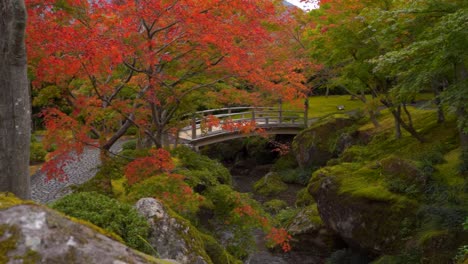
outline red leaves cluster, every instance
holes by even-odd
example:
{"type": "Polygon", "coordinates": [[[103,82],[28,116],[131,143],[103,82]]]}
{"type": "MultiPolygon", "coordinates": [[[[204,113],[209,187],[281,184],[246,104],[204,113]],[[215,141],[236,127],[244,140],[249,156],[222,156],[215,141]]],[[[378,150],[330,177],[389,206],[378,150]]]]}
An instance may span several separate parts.
{"type": "Polygon", "coordinates": [[[168,172],[175,168],[169,152],[161,148],[150,150],[150,156],[136,159],[128,164],[125,169],[125,175],[128,181],[128,185],[132,185],[140,181],[164,172],[168,172]]]}
{"type": "Polygon", "coordinates": [[[290,241],[292,238],[284,228],[271,228],[270,232],[267,236],[268,239],[276,245],[280,245],[282,249],[285,253],[286,252],[290,251],[291,249],[290,241]]]}

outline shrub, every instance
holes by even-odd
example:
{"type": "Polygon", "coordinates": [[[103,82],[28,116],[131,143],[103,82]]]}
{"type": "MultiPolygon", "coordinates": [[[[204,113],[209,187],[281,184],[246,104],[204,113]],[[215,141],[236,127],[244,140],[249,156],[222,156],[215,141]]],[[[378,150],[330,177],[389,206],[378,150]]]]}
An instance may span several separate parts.
{"type": "Polygon", "coordinates": [[[44,162],[47,153],[46,151],[43,147],[41,143],[35,142],[31,142],[30,149],[30,161],[31,163],[38,162],[44,162]]]}
{"type": "Polygon", "coordinates": [[[113,232],[121,236],[128,246],[147,253],[151,253],[151,250],[143,239],[147,239],[149,230],[149,226],[145,219],[139,215],[135,209],[129,205],[120,203],[116,200],[100,194],[92,192],[81,192],[72,194],[64,197],[53,203],[51,207],[70,216],[86,220],[108,231],[113,232]]]}
{"type": "Polygon", "coordinates": [[[222,184],[231,184],[231,176],[227,168],[226,168],[219,162],[211,159],[205,156],[198,154],[186,147],[179,147],[172,151],[172,155],[178,159],[180,163],[177,167],[193,171],[203,171],[203,174],[199,174],[195,173],[191,175],[193,179],[190,180],[196,185],[197,181],[204,182],[218,182],[222,184]],[[195,179],[195,177],[203,175],[203,179],[195,179]]]}
{"type": "Polygon", "coordinates": [[[122,145],[122,149],[125,150],[135,150],[137,145],[137,141],[135,140],[130,140],[126,142],[122,145]]]}
{"type": "Polygon", "coordinates": [[[128,128],[125,134],[126,135],[136,135],[138,132],[138,128],[134,126],[130,126],[132,127],[128,128]]]}
{"type": "Polygon", "coordinates": [[[129,188],[128,199],[131,202],[135,202],[140,199],[146,197],[154,197],[162,201],[163,203],[184,216],[188,216],[197,212],[201,203],[205,199],[201,196],[193,192],[189,185],[184,182],[184,176],[176,174],[159,174],[161,175],[154,176],[135,184],[129,188]]]}
{"type": "Polygon", "coordinates": [[[294,219],[301,209],[299,208],[295,208],[289,207],[278,212],[278,213],[274,218],[277,225],[282,226],[286,226],[294,219]]]}
{"type": "Polygon", "coordinates": [[[128,164],[125,169],[125,175],[128,181],[128,184],[131,185],[135,183],[150,177],[158,174],[162,172],[167,172],[173,169],[174,165],[169,152],[161,148],[157,149],[151,149],[149,152],[150,155],[146,157],[138,158],[128,164]]]}

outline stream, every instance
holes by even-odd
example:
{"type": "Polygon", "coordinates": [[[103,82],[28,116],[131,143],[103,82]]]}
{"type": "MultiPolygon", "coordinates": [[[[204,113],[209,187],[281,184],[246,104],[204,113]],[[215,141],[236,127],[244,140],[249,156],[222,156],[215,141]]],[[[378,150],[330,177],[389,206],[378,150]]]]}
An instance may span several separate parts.
{"type": "MultiPolygon", "coordinates": [[[[265,245],[265,234],[260,230],[258,230],[253,234],[256,242],[256,251],[247,258],[244,262],[246,264],[309,264],[317,264],[324,263],[323,259],[313,255],[307,254],[304,252],[295,252],[294,249],[290,252],[286,253],[278,253],[269,251],[265,245]]],[[[270,171],[272,164],[263,165],[250,164],[242,166],[237,166],[232,168],[231,171],[234,189],[243,193],[252,193],[254,199],[262,203],[272,199],[255,193],[253,187],[254,183],[260,179],[270,171]]],[[[305,186],[295,184],[288,184],[288,190],[279,194],[273,198],[280,199],[287,202],[288,206],[294,206],[297,192],[305,186]]]]}

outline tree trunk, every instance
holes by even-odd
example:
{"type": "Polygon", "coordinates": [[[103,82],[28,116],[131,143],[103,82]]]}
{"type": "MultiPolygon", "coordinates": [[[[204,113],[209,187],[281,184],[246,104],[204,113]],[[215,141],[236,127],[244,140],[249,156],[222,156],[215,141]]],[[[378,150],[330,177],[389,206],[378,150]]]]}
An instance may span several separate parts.
{"type": "MultiPolygon", "coordinates": [[[[456,113],[458,121],[459,134],[460,138],[460,145],[461,149],[460,160],[461,161],[460,172],[463,174],[468,175],[468,114],[466,101],[461,100],[463,101],[457,103],[457,108],[456,113]]],[[[460,83],[465,82],[468,78],[468,72],[463,62],[461,62],[456,65],[456,71],[457,81],[460,83]]],[[[466,86],[459,89],[468,89],[466,86]]]]}
{"type": "MultiPolygon", "coordinates": [[[[468,131],[467,133],[468,128],[466,129],[462,126],[459,127],[460,144],[461,148],[460,161],[461,161],[460,172],[465,175],[468,175],[468,131]]],[[[468,117],[468,113],[464,107],[460,107],[457,111],[457,114],[458,118],[464,118],[464,124],[467,125],[468,123],[468,117]]]]}
{"type": "Polygon", "coordinates": [[[396,109],[391,111],[394,117],[395,125],[395,137],[396,139],[400,139],[401,137],[401,106],[399,105],[396,109]]]}
{"type": "Polygon", "coordinates": [[[31,121],[30,114],[30,101],[26,67],[27,63],[24,39],[26,22],[26,10],[23,0],[0,0],[0,119],[0,192],[12,192],[19,197],[25,199],[30,199],[29,153],[31,121]]]}
{"type": "Polygon", "coordinates": [[[440,97],[440,93],[443,88],[441,90],[441,86],[435,81],[433,81],[432,84],[432,89],[434,93],[435,98],[434,99],[434,103],[436,104],[437,108],[437,121],[438,123],[442,123],[445,122],[445,117],[444,113],[443,108],[440,97]]]}
{"type": "MultiPolygon", "coordinates": [[[[391,109],[391,112],[393,116],[395,121],[395,125],[396,137],[397,139],[401,137],[401,127],[404,129],[408,132],[421,143],[425,142],[425,139],[416,131],[412,125],[412,123],[406,124],[404,120],[401,117],[401,106],[400,104],[397,108],[391,109]]],[[[393,107],[393,103],[389,101],[381,99],[381,101],[385,106],[389,108],[393,107]]]]}
{"type": "Polygon", "coordinates": [[[375,128],[379,128],[380,127],[380,123],[378,122],[377,115],[374,111],[375,110],[370,110],[368,111],[370,118],[370,119],[373,124],[375,128]]]}

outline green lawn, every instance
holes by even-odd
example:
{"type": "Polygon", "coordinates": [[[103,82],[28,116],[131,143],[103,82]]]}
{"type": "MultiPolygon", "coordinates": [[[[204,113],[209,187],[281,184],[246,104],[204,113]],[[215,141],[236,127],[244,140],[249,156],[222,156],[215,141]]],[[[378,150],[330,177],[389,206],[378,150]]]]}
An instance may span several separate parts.
{"type": "MultiPolygon", "coordinates": [[[[358,109],[362,109],[365,105],[359,100],[351,100],[351,95],[333,95],[328,97],[322,96],[315,96],[309,97],[309,110],[308,112],[309,118],[320,117],[334,113],[344,112],[358,109]],[[343,111],[338,110],[337,107],[341,105],[345,106],[343,111]]],[[[304,106],[304,100],[299,100],[291,103],[287,103],[282,107],[286,110],[302,110],[304,106]]]]}

